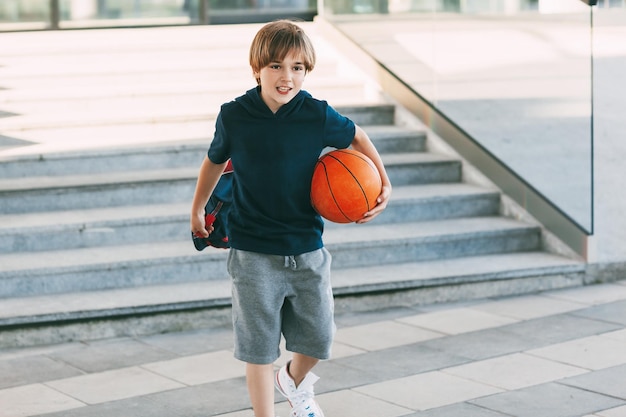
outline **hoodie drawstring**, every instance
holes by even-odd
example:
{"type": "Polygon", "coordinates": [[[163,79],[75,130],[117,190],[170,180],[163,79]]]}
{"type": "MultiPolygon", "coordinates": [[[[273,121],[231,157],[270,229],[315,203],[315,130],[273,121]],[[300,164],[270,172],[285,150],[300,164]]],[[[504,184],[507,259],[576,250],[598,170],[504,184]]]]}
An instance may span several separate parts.
{"type": "Polygon", "coordinates": [[[285,256],[285,260],[284,267],[287,268],[292,268],[290,269],[295,270],[297,269],[297,265],[296,261],[295,256],[291,255],[289,256],[285,256]]]}

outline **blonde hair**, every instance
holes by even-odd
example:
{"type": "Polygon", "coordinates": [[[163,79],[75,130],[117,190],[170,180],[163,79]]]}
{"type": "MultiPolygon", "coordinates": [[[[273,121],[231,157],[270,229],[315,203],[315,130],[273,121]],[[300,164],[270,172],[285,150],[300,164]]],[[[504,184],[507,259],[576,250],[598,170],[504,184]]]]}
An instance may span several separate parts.
{"type": "MultiPolygon", "coordinates": [[[[316,57],[314,48],[312,43],[301,27],[288,20],[279,20],[269,23],[262,27],[256,35],[252,42],[250,49],[249,58],[250,65],[254,73],[257,73],[272,62],[282,62],[287,55],[293,53],[302,57],[306,72],[312,71],[315,65],[316,57]]],[[[261,82],[257,77],[257,83],[261,82]]]]}

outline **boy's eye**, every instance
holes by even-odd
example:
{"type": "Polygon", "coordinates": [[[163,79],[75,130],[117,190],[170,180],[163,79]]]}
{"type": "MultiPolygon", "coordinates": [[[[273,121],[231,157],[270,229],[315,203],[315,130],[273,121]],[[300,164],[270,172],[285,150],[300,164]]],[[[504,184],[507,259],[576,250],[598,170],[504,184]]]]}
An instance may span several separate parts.
{"type": "Polygon", "coordinates": [[[303,71],[304,69],[304,67],[302,66],[296,66],[292,69],[294,69],[294,71],[303,71]]]}
{"type": "Polygon", "coordinates": [[[280,65],[276,64],[271,64],[270,67],[272,69],[280,69],[280,65]]]}

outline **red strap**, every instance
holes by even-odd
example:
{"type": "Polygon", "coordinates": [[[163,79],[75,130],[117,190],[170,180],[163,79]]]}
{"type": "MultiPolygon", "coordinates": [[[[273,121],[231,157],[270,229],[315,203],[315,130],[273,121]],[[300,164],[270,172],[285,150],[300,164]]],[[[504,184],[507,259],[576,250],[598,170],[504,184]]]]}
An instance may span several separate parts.
{"type": "Polygon", "coordinates": [[[227,165],[224,170],[223,174],[233,173],[232,172],[234,171],[232,163],[232,160],[229,159],[227,165]]]}

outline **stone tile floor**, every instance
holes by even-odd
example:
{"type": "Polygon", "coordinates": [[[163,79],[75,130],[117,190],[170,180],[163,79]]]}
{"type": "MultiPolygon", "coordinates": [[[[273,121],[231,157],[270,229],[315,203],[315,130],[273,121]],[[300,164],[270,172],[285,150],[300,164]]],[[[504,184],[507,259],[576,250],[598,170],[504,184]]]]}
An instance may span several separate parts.
{"type": "MultiPolygon", "coordinates": [[[[327,416],[392,417],[501,417],[505,416],[560,417],[626,417],[626,281],[516,297],[417,307],[402,307],[372,312],[337,315],[338,329],[332,359],[319,364],[315,371],[321,378],[316,387],[317,397],[327,416]]],[[[233,358],[231,328],[219,328],[189,332],[80,342],[0,351],[0,416],[99,417],[206,416],[251,417],[244,376],[244,365],[233,358]]],[[[287,405],[277,394],[277,415],[286,416],[290,413],[287,405]]],[[[286,351],[277,362],[277,367],[286,362],[290,356],[286,351]]]]}

